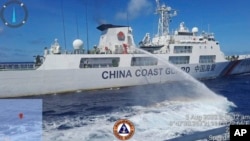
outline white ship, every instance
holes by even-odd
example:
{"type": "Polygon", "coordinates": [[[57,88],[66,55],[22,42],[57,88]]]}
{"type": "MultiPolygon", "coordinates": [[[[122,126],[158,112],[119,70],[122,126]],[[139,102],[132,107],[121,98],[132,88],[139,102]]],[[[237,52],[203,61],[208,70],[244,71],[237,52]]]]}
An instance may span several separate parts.
{"type": "Polygon", "coordinates": [[[131,27],[127,26],[122,26],[107,24],[100,25],[98,29],[102,32],[100,38],[99,44],[88,54],[84,53],[83,43],[80,39],[76,39],[73,43],[74,48],[73,52],[68,52],[62,51],[60,45],[56,39],[49,49],[45,48],[43,56],[36,56],[36,63],[0,63],[0,97],[14,97],[35,95],[61,93],[83,90],[87,90],[111,88],[131,86],[158,83],[162,83],[181,80],[181,78],[177,76],[179,72],[174,69],[166,62],[170,62],[189,74],[198,79],[206,79],[229,75],[246,73],[250,72],[250,59],[248,55],[232,56],[226,56],[221,52],[219,44],[212,34],[203,33],[199,36],[198,32],[198,28],[194,27],[191,32],[181,23],[179,28],[172,36],[169,32],[169,22],[171,18],[177,14],[169,7],[164,5],[160,6],[158,1],[157,11],[160,16],[158,33],[151,41],[148,33],[141,43],[141,48],[155,55],[153,56],[141,53],[136,47],[133,37],[131,27]]]}

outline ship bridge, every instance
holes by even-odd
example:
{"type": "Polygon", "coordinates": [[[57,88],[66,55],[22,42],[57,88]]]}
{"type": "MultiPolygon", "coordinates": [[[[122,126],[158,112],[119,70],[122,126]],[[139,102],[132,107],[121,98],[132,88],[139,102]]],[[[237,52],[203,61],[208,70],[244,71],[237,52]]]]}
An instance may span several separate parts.
{"type": "Polygon", "coordinates": [[[132,33],[132,28],[128,26],[117,25],[109,24],[103,24],[99,26],[96,28],[103,32],[102,33],[100,37],[99,44],[96,48],[99,51],[96,53],[105,54],[123,54],[134,53],[134,47],[137,45],[135,45],[132,33]]]}

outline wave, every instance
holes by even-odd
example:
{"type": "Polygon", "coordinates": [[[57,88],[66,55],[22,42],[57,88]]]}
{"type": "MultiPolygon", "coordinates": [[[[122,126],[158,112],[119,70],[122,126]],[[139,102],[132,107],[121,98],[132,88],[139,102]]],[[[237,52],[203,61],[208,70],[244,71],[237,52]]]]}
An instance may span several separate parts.
{"type": "MultiPolygon", "coordinates": [[[[203,131],[220,127],[225,125],[232,120],[230,113],[231,108],[236,106],[224,97],[214,93],[204,86],[195,87],[194,84],[184,83],[174,84],[160,85],[152,85],[141,87],[137,87],[132,89],[129,94],[119,95],[116,97],[122,97],[124,98],[120,98],[128,101],[120,105],[116,103],[108,106],[108,109],[113,109],[106,112],[101,112],[101,114],[84,115],[84,114],[64,116],[53,120],[48,120],[44,121],[44,140],[72,140],[76,141],[81,140],[90,141],[117,140],[113,134],[113,124],[119,119],[129,119],[135,126],[135,133],[131,140],[137,140],[146,139],[150,141],[156,140],[165,140],[194,133],[198,131],[203,131]],[[122,96],[127,95],[127,99],[126,99],[122,96]],[[192,89],[190,89],[190,85],[192,85],[192,89]],[[129,101],[129,100],[133,100],[133,102],[129,101]]],[[[105,111],[105,106],[101,108],[96,109],[105,111]]],[[[95,111],[96,107],[94,105],[91,110],[95,111]]],[[[92,108],[86,108],[90,110],[92,108]]]]}

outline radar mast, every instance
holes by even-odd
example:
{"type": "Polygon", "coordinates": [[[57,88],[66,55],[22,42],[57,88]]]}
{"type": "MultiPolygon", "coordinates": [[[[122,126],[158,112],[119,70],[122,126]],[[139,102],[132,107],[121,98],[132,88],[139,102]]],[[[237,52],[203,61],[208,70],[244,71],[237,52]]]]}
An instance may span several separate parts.
{"type": "Polygon", "coordinates": [[[171,18],[177,15],[177,11],[172,9],[171,7],[164,4],[160,5],[160,0],[156,0],[157,7],[156,10],[156,14],[159,14],[158,29],[158,31],[157,36],[161,36],[168,35],[169,33],[169,23],[170,25],[171,18]]]}

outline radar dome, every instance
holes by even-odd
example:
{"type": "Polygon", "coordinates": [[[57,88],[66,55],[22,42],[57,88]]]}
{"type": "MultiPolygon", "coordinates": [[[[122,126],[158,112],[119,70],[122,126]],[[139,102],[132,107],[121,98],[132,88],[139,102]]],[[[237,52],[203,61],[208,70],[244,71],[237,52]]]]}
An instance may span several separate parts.
{"type": "Polygon", "coordinates": [[[197,27],[193,27],[192,30],[193,33],[198,33],[198,28],[197,27]]]}
{"type": "Polygon", "coordinates": [[[167,7],[167,10],[170,11],[172,10],[171,7],[167,7]]]}
{"type": "Polygon", "coordinates": [[[79,39],[75,39],[73,42],[73,48],[76,50],[82,49],[83,47],[83,41],[79,39]]]}

